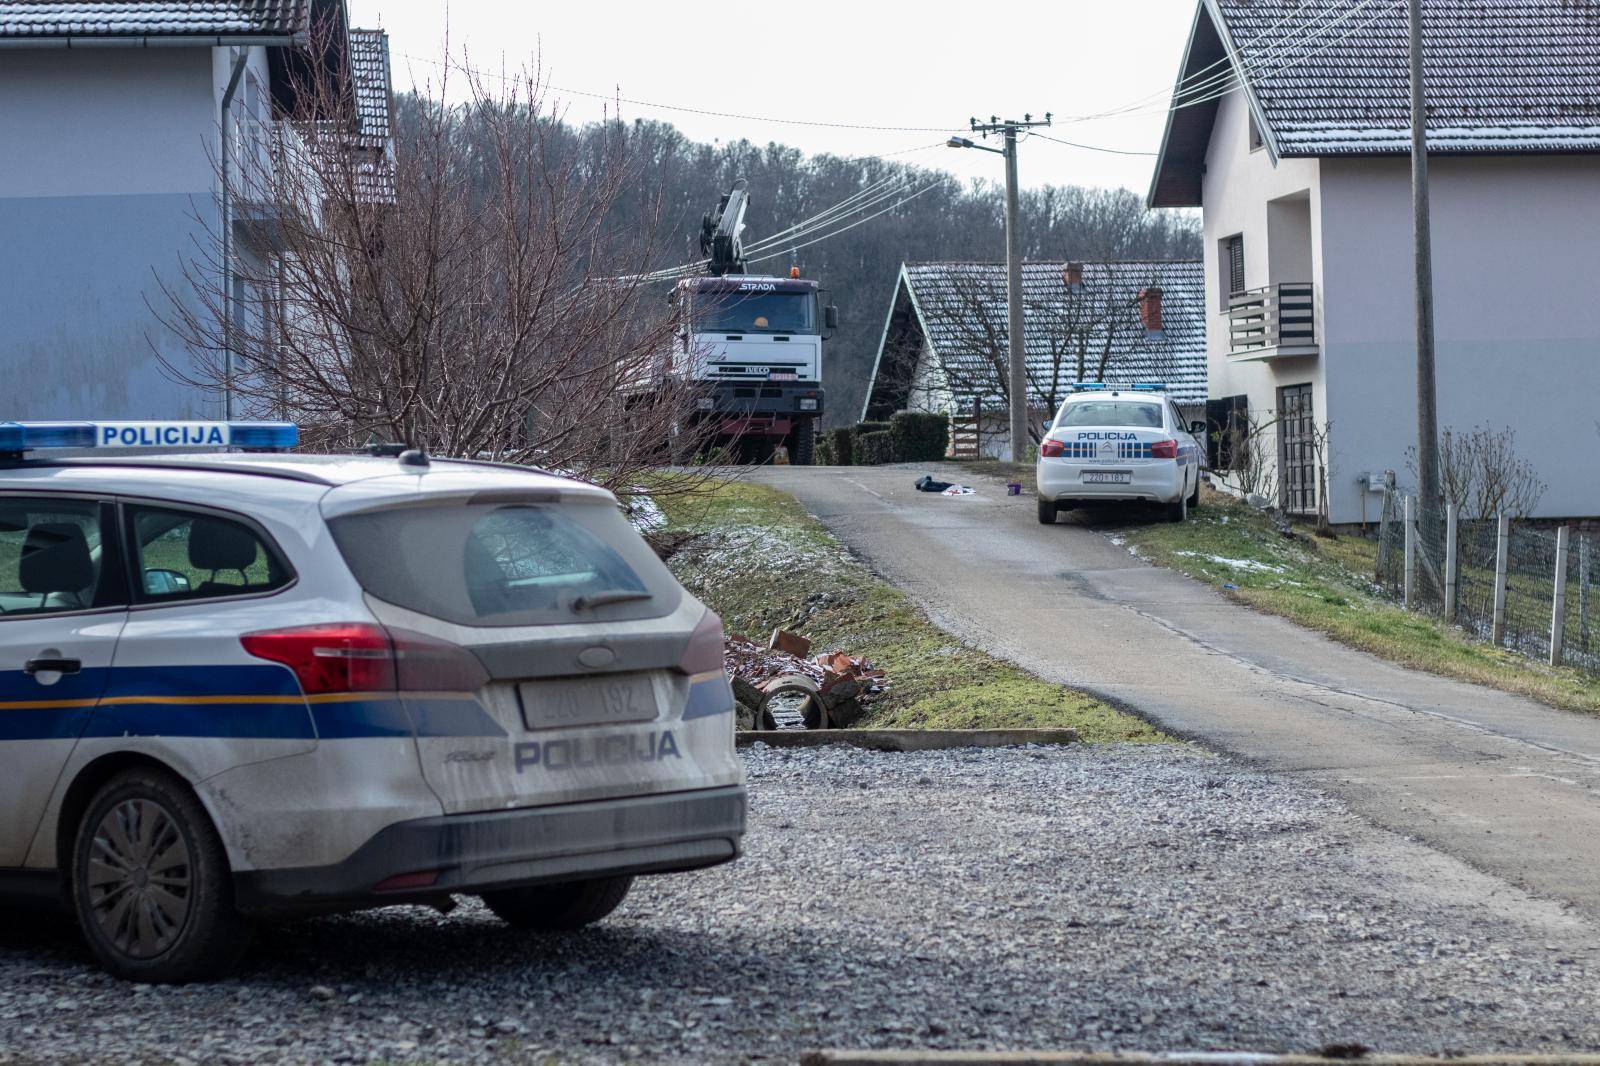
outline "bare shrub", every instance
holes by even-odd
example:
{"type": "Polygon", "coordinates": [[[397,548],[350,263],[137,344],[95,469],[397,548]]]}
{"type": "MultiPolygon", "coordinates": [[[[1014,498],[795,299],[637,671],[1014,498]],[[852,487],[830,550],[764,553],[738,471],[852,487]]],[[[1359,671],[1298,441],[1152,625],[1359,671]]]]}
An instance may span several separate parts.
{"type": "MultiPolygon", "coordinates": [[[[1447,428],[1441,434],[1439,446],[1441,486],[1445,501],[1455,505],[1462,519],[1488,519],[1503,514],[1516,518],[1526,517],[1537,507],[1547,488],[1533,464],[1517,455],[1514,429],[1479,426],[1466,431],[1447,428]]],[[[1418,474],[1415,448],[1408,449],[1408,469],[1415,481],[1418,474]]]]}
{"type": "MultiPolygon", "coordinates": [[[[235,168],[234,198],[248,247],[223,264],[220,234],[187,261],[185,277],[197,300],[170,291],[166,320],[193,352],[193,366],[167,368],[186,381],[229,397],[239,417],[278,417],[296,421],[308,446],[336,450],[391,440],[443,454],[559,469],[625,493],[669,455],[668,442],[691,426],[692,395],[662,372],[675,327],[662,285],[647,275],[664,260],[655,238],[662,199],[639,192],[655,178],[619,123],[575,137],[545,98],[538,70],[489,85],[474,75],[456,92],[448,69],[434,96],[408,97],[389,152],[368,144],[351,125],[353,87],[343,73],[322,69],[297,81],[294,111],[271,124],[271,164],[235,168]],[[230,309],[226,277],[246,297],[230,309]]],[[[698,446],[680,442],[675,455],[694,455],[698,446]]]]}

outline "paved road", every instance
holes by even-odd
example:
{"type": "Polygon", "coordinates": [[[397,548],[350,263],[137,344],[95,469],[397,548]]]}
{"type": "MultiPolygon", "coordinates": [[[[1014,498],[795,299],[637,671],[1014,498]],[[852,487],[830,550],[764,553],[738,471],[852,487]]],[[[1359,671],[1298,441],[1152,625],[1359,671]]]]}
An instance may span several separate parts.
{"type": "Polygon", "coordinates": [[[1096,532],[1071,524],[1038,526],[1031,497],[1007,498],[993,481],[976,497],[950,498],[915,492],[912,482],[924,468],[771,468],[758,472],[759,479],[792,492],[848,545],[917,600],[941,626],[1039,674],[1129,707],[1171,730],[1309,781],[1383,826],[1406,832],[1489,873],[1600,915],[1600,721],[1506,694],[1393,666],[1285,622],[1230,603],[1204,584],[1140,562],[1096,532]]]}

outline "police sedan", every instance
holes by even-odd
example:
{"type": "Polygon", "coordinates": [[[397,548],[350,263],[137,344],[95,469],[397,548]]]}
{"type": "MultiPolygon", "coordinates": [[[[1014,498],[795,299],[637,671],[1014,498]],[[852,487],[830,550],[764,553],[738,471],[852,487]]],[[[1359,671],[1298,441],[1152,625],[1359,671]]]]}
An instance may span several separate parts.
{"type": "Polygon", "coordinates": [[[722,623],[676,582],[603,489],[527,469],[428,458],[420,452],[381,456],[282,454],[297,438],[285,424],[0,423],[0,890],[60,899],[72,909],[92,950],[112,973],[143,981],[183,981],[215,976],[238,958],[259,918],[410,903],[447,908],[455,895],[475,895],[512,927],[568,930],[602,918],[621,902],[634,876],[705,867],[737,856],[745,824],[744,774],[734,752],[731,691],[722,666],[722,623]],[[191,454],[117,454],[116,448],[187,444],[191,454]],[[75,448],[76,457],[48,457],[47,447],[75,448]],[[267,450],[194,452],[193,445],[267,450]]]}
{"type": "Polygon", "coordinates": [[[1187,427],[1162,385],[1144,383],[1123,390],[1096,383],[1077,385],[1062,405],[1040,446],[1036,472],[1039,522],[1053,525],[1060,511],[1090,503],[1139,501],[1161,505],[1170,521],[1184,521],[1190,508],[1198,506],[1202,450],[1190,430],[1203,431],[1200,426],[1187,427]]]}

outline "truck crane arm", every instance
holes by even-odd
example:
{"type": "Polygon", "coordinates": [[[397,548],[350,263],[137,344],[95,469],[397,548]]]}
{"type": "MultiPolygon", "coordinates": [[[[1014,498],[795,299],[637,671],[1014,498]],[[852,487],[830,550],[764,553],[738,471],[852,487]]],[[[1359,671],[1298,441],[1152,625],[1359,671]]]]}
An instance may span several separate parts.
{"type": "Polygon", "coordinates": [[[703,216],[700,238],[701,255],[709,257],[707,272],[714,276],[747,273],[742,238],[745,212],[748,206],[748,182],[742,178],[735,181],[729,193],[720,198],[717,209],[703,216]]]}

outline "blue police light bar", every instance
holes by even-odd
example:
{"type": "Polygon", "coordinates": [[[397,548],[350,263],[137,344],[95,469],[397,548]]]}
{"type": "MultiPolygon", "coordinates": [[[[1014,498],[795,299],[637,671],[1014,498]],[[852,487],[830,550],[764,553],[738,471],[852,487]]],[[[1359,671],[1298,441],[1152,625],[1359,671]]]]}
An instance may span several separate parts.
{"type": "Polygon", "coordinates": [[[1071,386],[1074,390],[1083,391],[1107,390],[1109,386],[1102,382],[1073,382],[1071,386]]]}
{"type": "Polygon", "coordinates": [[[1158,382],[1136,382],[1132,385],[1132,389],[1138,391],[1167,391],[1167,384],[1158,382]]]}
{"type": "Polygon", "coordinates": [[[172,448],[235,448],[254,451],[290,449],[298,444],[298,428],[292,423],[278,422],[126,421],[62,422],[0,422],[0,453],[15,454],[38,449],[87,449],[102,450],[172,448]]]}

